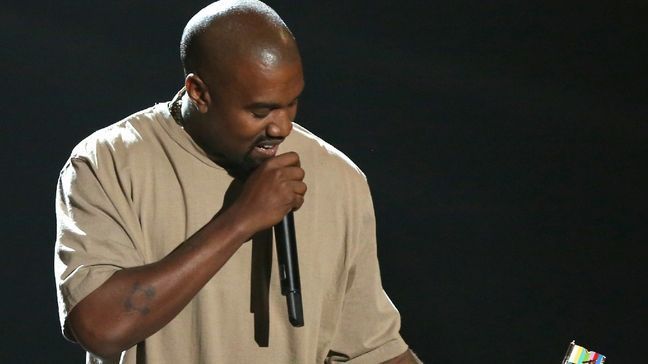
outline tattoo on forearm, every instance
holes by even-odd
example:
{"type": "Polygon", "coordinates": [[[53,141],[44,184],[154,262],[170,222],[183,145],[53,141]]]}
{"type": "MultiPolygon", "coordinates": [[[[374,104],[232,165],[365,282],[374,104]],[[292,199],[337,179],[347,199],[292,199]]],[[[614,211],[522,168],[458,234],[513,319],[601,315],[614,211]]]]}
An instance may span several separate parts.
{"type": "Polygon", "coordinates": [[[130,294],[124,302],[124,306],[127,311],[133,311],[138,312],[142,315],[146,315],[150,312],[149,303],[155,295],[155,290],[153,286],[144,286],[137,282],[133,286],[133,288],[130,294]]]}

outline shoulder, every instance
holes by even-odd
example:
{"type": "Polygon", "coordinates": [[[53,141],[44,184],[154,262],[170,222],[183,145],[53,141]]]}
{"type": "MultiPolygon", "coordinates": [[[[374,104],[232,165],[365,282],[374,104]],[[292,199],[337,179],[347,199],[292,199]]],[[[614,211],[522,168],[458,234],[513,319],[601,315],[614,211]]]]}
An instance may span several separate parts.
{"type": "Polygon", "coordinates": [[[294,123],[293,131],[291,133],[288,147],[298,152],[302,160],[303,167],[306,169],[314,169],[326,174],[332,178],[339,177],[355,179],[366,182],[366,176],[360,168],[346,155],[341,151],[335,147],[314,134],[299,124],[294,123]]]}
{"type": "Polygon", "coordinates": [[[98,164],[100,160],[107,158],[113,159],[117,156],[126,156],[135,149],[141,148],[144,141],[148,139],[147,136],[152,133],[155,127],[154,122],[159,112],[159,106],[156,105],[135,113],[117,122],[96,131],[77,144],[71,153],[70,159],[79,160],[84,160],[94,165],[98,164]]]}

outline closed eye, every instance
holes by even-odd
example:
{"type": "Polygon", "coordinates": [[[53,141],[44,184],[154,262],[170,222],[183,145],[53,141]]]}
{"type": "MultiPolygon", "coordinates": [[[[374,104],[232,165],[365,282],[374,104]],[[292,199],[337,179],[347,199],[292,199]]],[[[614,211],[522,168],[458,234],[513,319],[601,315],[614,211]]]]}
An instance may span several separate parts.
{"type": "Polygon", "coordinates": [[[263,109],[259,109],[251,110],[253,117],[260,119],[267,117],[271,111],[271,109],[269,108],[261,108],[263,109]]]}
{"type": "MultiPolygon", "coordinates": [[[[268,116],[273,110],[278,109],[283,107],[279,104],[269,103],[256,103],[251,105],[247,108],[250,112],[254,118],[262,119],[268,116]]],[[[298,98],[296,98],[284,107],[292,108],[298,104],[298,98]]]]}

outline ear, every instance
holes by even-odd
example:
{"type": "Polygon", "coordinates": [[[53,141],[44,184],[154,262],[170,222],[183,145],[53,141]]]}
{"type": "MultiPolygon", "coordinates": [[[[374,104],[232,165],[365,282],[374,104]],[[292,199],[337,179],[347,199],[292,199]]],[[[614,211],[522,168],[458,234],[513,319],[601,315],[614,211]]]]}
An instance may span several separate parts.
{"type": "Polygon", "coordinates": [[[186,91],[188,96],[193,102],[197,108],[201,113],[206,113],[211,103],[211,96],[207,84],[197,75],[193,73],[188,73],[185,79],[185,83],[186,91]]]}

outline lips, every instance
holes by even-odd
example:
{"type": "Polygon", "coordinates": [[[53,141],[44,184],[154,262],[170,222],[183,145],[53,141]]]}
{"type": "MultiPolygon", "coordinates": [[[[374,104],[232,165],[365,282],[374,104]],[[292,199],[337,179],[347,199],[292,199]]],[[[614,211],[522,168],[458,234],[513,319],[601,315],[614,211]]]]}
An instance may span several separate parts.
{"type": "Polygon", "coordinates": [[[268,158],[275,156],[277,152],[279,144],[284,140],[266,140],[259,143],[253,148],[255,154],[268,158]]]}

